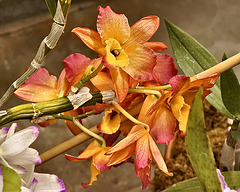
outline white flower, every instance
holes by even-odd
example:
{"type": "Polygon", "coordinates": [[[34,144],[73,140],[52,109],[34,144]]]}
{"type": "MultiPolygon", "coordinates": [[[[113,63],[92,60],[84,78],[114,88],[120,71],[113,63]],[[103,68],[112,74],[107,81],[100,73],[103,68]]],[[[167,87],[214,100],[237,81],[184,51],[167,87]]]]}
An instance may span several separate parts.
{"type": "Polygon", "coordinates": [[[65,186],[62,180],[57,177],[56,175],[40,173],[33,173],[33,175],[27,183],[30,183],[20,189],[22,190],[22,192],[60,192],[64,192],[65,190],[65,186]],[[29,182],[30,181],[32,182],[29,182]]]}
{"type": "Polygon", "coordinates": [[[29,148],[30,145],[35,141],[39,134],[38,128],[34,126],[31,126],[15,133],[14,133],[16,129],[17,125],[15,122],[9,129],[5,127],[0,130],[0,163],[5,166],[9,167],[13,169],[20,174],[26,172],[26,169],[23,167],[30,164],[40,164],[41,160],[38,153],[35,149],[29,148]]]}

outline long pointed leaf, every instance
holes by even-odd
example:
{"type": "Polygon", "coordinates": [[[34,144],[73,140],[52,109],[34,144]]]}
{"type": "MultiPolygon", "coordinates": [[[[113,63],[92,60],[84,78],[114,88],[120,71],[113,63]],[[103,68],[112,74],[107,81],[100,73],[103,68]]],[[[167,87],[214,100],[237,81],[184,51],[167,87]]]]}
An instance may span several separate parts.
{"type": "Polygon", "coordinates": [[[202,95],[203,91],[202,86],[196,96],[192,104],[188,120],[185,140],[186,142],[186,148],[187,154],[200,182],[202,189],[207,192],[215,191],[216,192],[221,192],[221,185],[217,174],[215,161],[209,139],[206,132],[204,117],[202,101],[202,95]]]}
{"type": "MultiPolygon", "coordinates": [[[[198,42],[191,36],[173,24],[166,20],[165,20],[172,48],[176,59],[178,64],[185,74],[189,76],[193,76],[210,68],[218,63],[217,59],[207,50],[198,42]]],[[[220,84],[219,79],[216,84],[212,89],[213,93],[209,94],[206,99],[218,110],[223,114],[229,118],[233,118],[233,117],[226,108],[223,103],[221,97],[220,84]]]]}
{"type": "Polygon", "coordinates": [[[57,0],[45,0],[46,3],[49,11],[52,17],[53,18],[55,14],[57,5],[57,0]]]}
{"type": "MultiPolygon", "coordinates": [[[[203,192],[203,191],[200,186],[200,183],[197,177],[190,179],[178,183],[162,191],[163,192],[192,192],[194,191],[199,192],[203,192]]],[[[232,171],[230,172],[223,172],[222,175],[224,176],[225,180],[228,185],[229,188],[232,189],[238,190],[240,187],[240,171],[232,171]]]]}

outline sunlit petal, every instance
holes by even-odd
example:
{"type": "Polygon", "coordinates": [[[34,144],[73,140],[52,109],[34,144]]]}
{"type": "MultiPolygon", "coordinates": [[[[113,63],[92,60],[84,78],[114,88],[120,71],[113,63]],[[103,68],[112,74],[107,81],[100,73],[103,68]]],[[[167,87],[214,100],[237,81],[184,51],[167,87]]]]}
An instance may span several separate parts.
{"type": "Polygon", "coordinates": [[[137,22],[132,26],[131,27],[131,35],[128,41],[127,40],[127,44],[134,43],[144,43],[148,41],[156,31],[158,29],[159,25],[160,22],[159,17],[155,16],[148,16],[143,18],[137,22]]]}
{"type": "Polygon", "coordinates": [[[104,55],[105,52],[104,47],[102,44],[100,35],[95,31],[87,28],[83,28],[77,27],[79,28],[75,28],[71,31],[73,32],[91,49],[95,51],[101,55],[104,55]]]}
{"type": "Polygon", "coordinates": [[[108,162],[111,156],[112,155],[105,155],[105,154],[109,149],[111,147],[106,147],[104,148],[103,148],[100,152],[95,155],[94,155],[92,163],[93,163],[96,168],[102,172],[104,172],[110,169],[112,167],[108,166],[108,162]]]}
{"type": "Polygon", "coordinates": [[[22,99],[33,102],[38,102],[47,101],[52,99],[56,99],[57,97],[57,89],[50,87],[46,85],[36,84],[31,84],[27,83],[29,84],[24,84],[19,87],[14,93],[17,96],[22,99]]]}
{"type": "Polygon", "coordinates": [[[111,77],[110,73],[103,72],[99,72],[97,76],[96,76],[90,80],[94,86],[98,88],[101,91],[114,90],[114,85],[112,80],[111,77]]]}
{"type": "Polygon", "coordinates": [[[128,77],[127,73],[126,73],[120,68],[110,68],[110,73],[114,84],[115,90],[117,97],[119,103],[121,103],[125,98],[128,93],[129,88],[128,81],[128,77]]]}
{"type": "Polygon", "coordinates": [[[131,44],[131,45],[124,48],[128,56],[130,61],[128,66],[121,68],[125,71],[131,76],[135,79],[141,81],[146,81],[153,80],[153,69],[156,63],[156,55],[153,50],[145,46],[138,44],[131,44]]]}
{"type": "Polygon", "coordinates": [[[170,176],[174,175],[173,174],[168,172],[167,167],[161,154],[156,144],[150,135],[149,136],[149,144],[152,155],[159,169],[163,171],[165,173],[170,176]]]}
{"type": "Polygon", "coordinates": [[[148,47],[154,50],[155,51],[161,52],[169,48],[163,43],[161,42],[147,42],[143,44],[143,45],[148,47]]]}
{"type": "Polygon", "coordinates": [[[97,21],[97,28],[99,33],[102,40],[102,43],[105,44],[105,41],[109,39],[110,38],[116,39],[120,44],[124,44],[128,39],[130,35],[130,26],[129,26],[127,18],[122,14],[117,14],[111,10],[111,9],[108,5],[106,8],[102,8],[101,6],[98,7],[99,13],[97,21]]]}

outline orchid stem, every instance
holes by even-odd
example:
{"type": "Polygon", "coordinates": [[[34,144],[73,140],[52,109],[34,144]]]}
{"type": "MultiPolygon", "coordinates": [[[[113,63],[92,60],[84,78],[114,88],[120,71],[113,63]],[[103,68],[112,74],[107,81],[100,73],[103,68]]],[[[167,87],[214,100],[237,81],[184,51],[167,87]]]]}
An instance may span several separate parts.
{"type": "Polygon", "coordinates": [[[213,74],[216,73],[221,73],[226,71],[231,68],[232,68],[240,63],[240,53],[239,53],[235,55],[226,60],[225,60],[222,62],[218,64],[213,67],[209,68],[209,69],[202,72],[192,77],[191,76],[191,81],[208,77],[213,74]]]}
{"type": "Polygon", "coordinates": [[[78,89],[79,89],[85,85],[83,84],[86,84],[89,80],[97,75],[100,70],[101,72],[102,66],[103,68],[103,63],[101,63],[96,70],[95,70],[90,74],[84,78],[82,79],[72,88],[70,93],[70,95],[72,91],[72,93],[76,93],[78,89]]]}
{"type": "Polygon", "coordinates": [[[137,124],[143,125],[147,130],[148,131],[150,130],[149,126],[146,124],[140,121],[135,118],[124,109],[116,102],[114,101],[112,101],[112,105],[118,110],[128,119],[134,123],[137,124]]]}
{"type": "MultiPolygon", "coordinates": [[[[41,161],[42,159],[42,164],[61,154],[74,147],[92,138],[92,137],[87,134],[83,132],[67,140],[52,148],[48,150],[41,154],[40,155],[41,161]]],[[[139,103],[133,108],[128,111],[132,116],[137,116],[142,106],[142,103],[139,103]]],[[[93,127],[88,130],[96,134],[100,134],[100,132],[97,128],[96,126],[93,127]]],[[[121,123],[125,122],[128,120],[125,116],[121,115],[121,123]]]]}
{"type": "Polygon", "coordinates": [[[102,141],[102,147],[106,147],[106,143],[105,139],[97,134],[96,134],[85,127],[77,120],[79,119],[73,118],[73,123],[77,126],[85,133],[91,136],[92,137],[93,137],[101,141],[102,141]]]}
{"type": "Polygon", "coordinates": [[[154,90],[158,91],[163,90],[171,89],[171,85],[169,84],[161,86],[147,87],[139,87],[139,86],[135,88],[137,89],[141,89],[154,90]]]}
{"type": "Polygon", "coordinates": [[[130,88],[128,92],[131,93],[142,93],[151,94],[155,95],[159,98],[162,96],[160,92],[155,90],[147,89],[147,86],[145,90],[145,88],[130,88]]]}

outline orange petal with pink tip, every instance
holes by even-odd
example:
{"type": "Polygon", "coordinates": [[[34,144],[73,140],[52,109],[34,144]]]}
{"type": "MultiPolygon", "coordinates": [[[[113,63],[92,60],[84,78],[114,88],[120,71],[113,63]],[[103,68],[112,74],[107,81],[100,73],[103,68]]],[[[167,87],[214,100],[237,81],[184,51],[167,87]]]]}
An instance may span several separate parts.
{"type": "Polygon", "coordinates": [[[127,40],[127,44],[136,43],[141,43],[139,44],[145,43],[151,38],[158,28],[159,26],[160,21],[159,17],[155,16],[148,16],[146,17],[145,17],[136,22],[132,27],[131,25],[131,35],[128,41],[127,40]]]}
{"type": "Polygon", "coordinates": [[[93,164],[93,162],[92,162],[90,167],[91,175],[90,181],[87,183],[82,183],[82,185],[85,189],[86,188],[91,185],[92,185],[93,182],[97,180],[98,175],[102,174],[101,173],[101,171],[96,168],[93,164]]]}
{"type": "Polygon", "coordinates": [[[153,138],[159,143],[164,143],[168,145],[171,140],[175,138],[175,131],[177,124],[176,119],[172,113],[168,108],[163,105],[161,106],[160,106],[154,115],[154,119],[153,119],[150,132],[153,138]]]}
{"type": "Polygon", "coordinates": [[[131,157],[133,154],[134,156],[136,144],[134,143],[128,146],[128,147],[116,152],[112,154],[111,158],[109,159],[108,166],[116,165],[121,163],[125,161],[131,157]]]}
{"type": "Polygon", "coordinates": [[[66,73],[65,68],[61,73],[58,80],[57,89],[58,93],[58,97],[62,97],[66,95],[67,94],[66,92],[69,86],[69,82],[66,77],[66,73]]]}
{"type": "Polygon", "coordinates": [[[155,51],[161,52],[169,48],[163,43],[161,42],[147,42],[143,44],[143,45],[148,47],[154,50],[155,51]]]}
{"type": "Polygon", "coordinates": [[[129,63],[126,67],[122,67],[122,69],[126,72],[132,77],[136,80],[143,81],[148,81],[153,80],[153,69],[156,64],[156,55],[153,50],[147,47],[140,44],[131,44],[130,46],[124,47],[125,51],[127,54],[129,58],[129,63]]]}
{"type": "Polygon", "coordinates": [[[159,169],[161,170],[168,175],[170,176],[174,175],[172,173],[168,172],[168,170],[164,160],[159,150],[159,149],[154,141],[150,135],[149,133],[149,144],[151,153],[159,169]]]}
{"type": "Polygon", "coordinates": [[[89,144],[87,148],[77,157],[65,154],[65,156],[68,160],[73,161],[78,161],[88,159],[90,158],[101,151],[102,149],[102,148],[98,141],[96,140],[93,141],[93,142],[89,144]]]}
{"type": "Polygon", "coordinates": [[[105,154],[109,149],[111,147],[104,147],[106,148],[102,148],[102,150],[98,153],[95,155],[94,154],[93,160],[92,162],[95,167],[102,172],[104,172],[110,169],[111,167],[107,165],[109,160],[111,156],[112,155],[105,155],[105,154]]]}
{"type": "Polygon", "coordinates": [[[121,122],[120,113],[113,108],[109,108],[105,113],[105,114],[102,120],[98,125],[97,127],[100,132],[107,134],[112,134],[119,130],[120,124],[121,122]]]}
{"type": "Polygon", "coordinates": [[[54,76],[49,74],[49,73],[46,69],[42,68],[40,68],[37,72],[24,82],[26,83],[24,84],[29,84],[29,83],[33,84],[37,84],[44,85],[48,86],[52,88],[56,88],[57,86],[57,78],[54,76]]]}
{"type": "Polygon", "coordinates": [[[102,43],[105,44],[105,41],[109,39],[110,38],[116,39],[120,44],[124,44],[128,39],[130,36],[130,26],[129,26],[127,18],[122,14],[117,14],[111,10],[111,9],[108,5],[106,8],[102,8],[101,6],[98,7],[99,13],[97,21],[97,28],[99,33],[102,40],[102,43]]]}
{"type": "Polygon", "coordinates": [[[147,116],[147,112],[149,111],[150,107],[156,103],[157,99],[154,95],[150,95],[148,96],[147,96],[143,103],[142,107],[139,114],[138,119],[140,121],[147,124],[151,127],[152,122],[154,117],[154,114],[147,116]]]}
{"type": "Polygon", "coordinates": [[[148,138],[148,134],[146,131],[146,134],[144,136],[137,140],[136,144],[135,161],[135,167],[138,169],[143,168],[147,166],[148,166],[149,152],[149,145],[148,138]]]}
{"type": "Polygon", "coordinates": [[[146,132],[145,128],[141,125],[137,125],[135,126],[134,126],[130,132],[127,137],[122,140],[108,151],[107,154],[111,154],[118,151],[123,149],[130,145],[146,134],[146,132]]]}
{"type": "Polygon", "coordinates": [[[63,61],[66,73],[66,76],[69,82],[73,81],[74,78],[75,80],[78,76],[80,80],[85,71],[89,65],[90,59],[82,54],[76,53],[77,54],[73,54],[64,59],[64,61],[63,61]]]}
{"type": "Polygon", "coordinates": [[[83,28],[77,27],[79,28],[75,28],[71,31],[73,32],[91,49],[95,51],[101,55],[104,55],[105,51],[104,46],[102,44],[100,35],[95,31],[87,28],[83,28]]]}
{"type": "Polygon", "coordinates": [[[36,84],[28,83],[20,86],[14,93],[17,96],[22,99],[33,102],[38,102],[47,101],[52,99],[56,99],[57,97],[57,93],[58,93],[56,89],[48,86],[46,85],[36,84]]]}
{"type": "Polygon", "coordinates": [[[128,93],[129,88],[128,79],[128,74],[124,72],[121,68],[109,68],[110,72],[112,79],[112,80],[114,84],[116,95],[119,103],[120,103],[124,100],[128,93]]]}
{"type": "Polygon", "coordinates": [[[152,159],[150,155],[149,156],[148,163],[146,167],[142,168],[137,168],[135,163],[135,168],[136,176],[140,178],[142,182],[142,188],[144,189],[152,184],[151,175],[151,165],[152,159]]]}
{"type": "Polygon", "coordinates": [[[114,89],[114,85],[112,81],[110,73],[104,72],[99,72],[97,76],[96,76],[90,80],[95,87],[97,87],[98,90],[103,91],[112,90],[114,89]]]}

